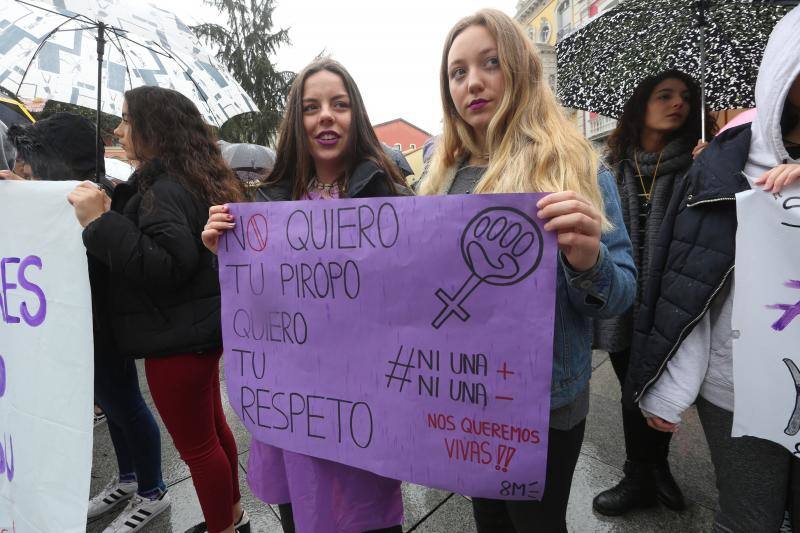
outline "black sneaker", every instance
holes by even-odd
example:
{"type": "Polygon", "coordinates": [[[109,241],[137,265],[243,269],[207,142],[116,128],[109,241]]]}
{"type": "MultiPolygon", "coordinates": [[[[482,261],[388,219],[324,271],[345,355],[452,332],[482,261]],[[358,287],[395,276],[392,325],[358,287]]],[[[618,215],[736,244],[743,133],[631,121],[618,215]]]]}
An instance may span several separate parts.
{"type": "MultiPolygon", "coordinates": [[[[240,518],[234,525],[235,533],[251,533],[250,519],[245,510],[243,510],[240,518]]],[[[205,522],[201,522],[186,531],[185,533],[207,533],[208,530],[205,522]]]]}

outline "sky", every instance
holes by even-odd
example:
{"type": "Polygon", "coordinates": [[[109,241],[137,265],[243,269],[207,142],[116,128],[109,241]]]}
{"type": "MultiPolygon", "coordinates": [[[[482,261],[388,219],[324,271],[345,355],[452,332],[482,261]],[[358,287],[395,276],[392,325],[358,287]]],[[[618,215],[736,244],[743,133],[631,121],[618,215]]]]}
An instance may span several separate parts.
{"type": "MultiPolygon", "coordinates": [[[[517,0],[408,0],[396,2],[385,0],[276,0],[277,7],[273,21],[275,28],[288,28],[292,43],[279,49],[274,59],[281,69],[297,72],[324,50],[343,64],[355,79],[363,96],[372,123],[377,124],[401,117],[434,135],[441,130],[441,104],[439,92],[438,72],[443,43],[448,31],[457,20],[484,7],[497,8],[513,17],[517,0]]],[[[203,4],[202,0],[172,0],[169,8],[188,21],[221,21],[215,9],[203,4]]]]}

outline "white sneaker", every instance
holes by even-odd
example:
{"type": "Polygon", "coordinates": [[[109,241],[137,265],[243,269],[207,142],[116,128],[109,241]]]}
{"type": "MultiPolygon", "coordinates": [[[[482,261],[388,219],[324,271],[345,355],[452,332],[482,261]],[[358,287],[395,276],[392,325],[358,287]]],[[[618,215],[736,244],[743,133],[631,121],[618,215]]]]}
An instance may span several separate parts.
{"type": "Polygon", "coordinates": [[[147,523],[169,507],[171,503],[168,493],[164,492],[156,499],[151,500],[135,494],[120,515],[110,524],[106,528],[102,533],[128,533],[140,531],[147,523]]]}
{"type": "Polygon", "coordinates": [[[138,486],[136,481],[121,483],[118,478],[114,478],[95,496],[90,499],[88,509],[88,519],[95,518],[110,511],[129,499],[136,493],[138,486]]]}

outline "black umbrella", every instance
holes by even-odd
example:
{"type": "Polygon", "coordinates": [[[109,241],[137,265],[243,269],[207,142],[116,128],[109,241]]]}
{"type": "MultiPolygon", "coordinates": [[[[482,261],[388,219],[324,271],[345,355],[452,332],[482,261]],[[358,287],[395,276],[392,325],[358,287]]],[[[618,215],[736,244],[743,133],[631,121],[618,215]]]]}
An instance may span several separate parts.
{"type": "Polygon", "coordinates": [[[563,106],[595,112],[610,117],[618,117],[637,85],[646,77],[670,69],[681,70],[699,80],[703,90],[704,101],[714,110],[753,107],[758,66],[773,26],[799,1],[717,0],[629,0],[602,15],[557,44],[558,77],[557,92],[563,106]]]}

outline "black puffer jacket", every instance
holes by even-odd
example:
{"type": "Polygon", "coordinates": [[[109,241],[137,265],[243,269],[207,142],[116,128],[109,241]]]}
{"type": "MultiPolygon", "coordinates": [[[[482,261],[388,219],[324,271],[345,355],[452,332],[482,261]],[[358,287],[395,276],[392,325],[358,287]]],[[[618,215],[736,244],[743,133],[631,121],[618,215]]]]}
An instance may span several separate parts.
{"type": "Polygon", "coordinates": [[[737,226],[735,194],[750,188],[742,172],[748,157],[751,133],[749,124],[726,131],[715,139],[696,160],[686,177],[676,188],[666,213],[650,264],[650,276],[636,321],[629,370],[624,390],[624,402],[632,408],[650,385],[658,379],[672,356],[710,306],[714,298],[733,271],[735,256],[735,239],[737,226]]]}
{"type": "Polygon", "coordinates": [[[152,184],[143,195],[138,189],[136,173],[129,182],[117,186],[113,195],[111,210],[87,226],[83,233],[84,243],[92,259],[90,271],[95,302],[95,312],[107,314],[95,325],[111,331],[100,334],[99,340],[122,356],[153,357],[190,352],[201,352],[221,346],[220,293],[217,272],[213,264],[213,255],[202,244],[200,236],[207,219],[208,206],[184,188],[175,178],[156,170],[152,184]]]}

